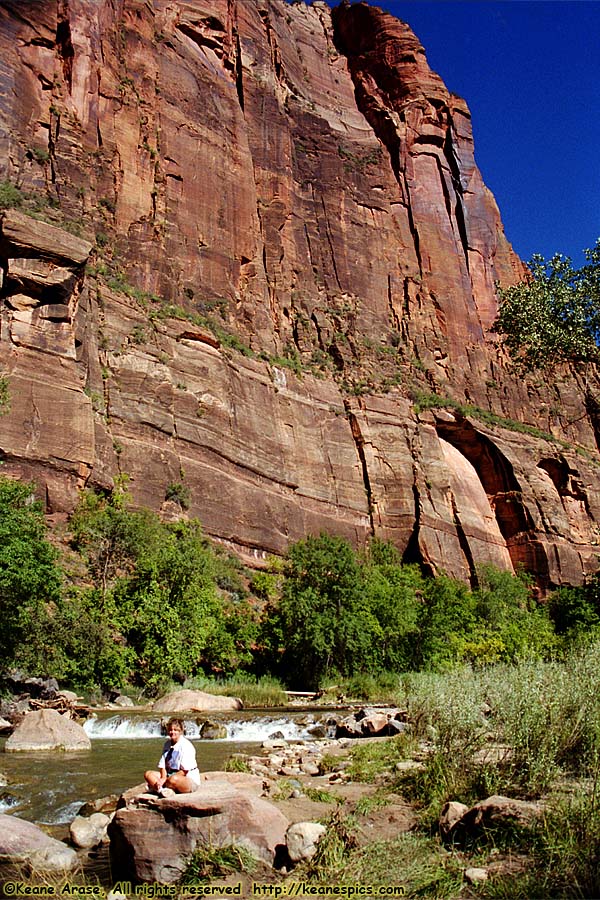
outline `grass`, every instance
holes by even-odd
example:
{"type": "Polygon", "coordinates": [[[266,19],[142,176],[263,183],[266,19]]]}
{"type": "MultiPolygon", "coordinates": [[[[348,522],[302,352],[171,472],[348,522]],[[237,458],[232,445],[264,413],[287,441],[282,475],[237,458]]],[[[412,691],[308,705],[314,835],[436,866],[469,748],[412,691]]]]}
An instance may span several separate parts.
{"type": "Polygon", "coordinates": [[[249,764],[244,758],[238,755],[231,755],[226,761],[224,765],[224,771],[229,772],[250,773],[251,771],[249,764]]]}
{"type": "Polygon", "coordinates": [[[251,874],[256,869],[256,861],[249,851],[242,846],[234,845],[230,845],[222,847],[213,847],[209,846],[197,847],[189,860],[185,871],[180,880],[180,885],[185,886],[206,882],[238,872],[246,872],[251,874]]]}
{"type": "Polygon", "coordinates": [[[453,853],[447,851],[437,839],[414,833],[401,834],[390,840],[372,842],[361,848],[357,835],[357,825],[354,819],[343,814],[341,810],[335,810],[326,822],[327,831],[319,842],[313,859],[294,869],[293,881],[305,880],[314,885],[314,892],[319,893],[317,885],[359,885],[387,886],[386,896],[446,898],[456,897],[461,886],[463,865],[453,853]],[[391,893],[395,886],[397,893],[391,893]]]}
{"type": "Polygon", "coordinates": [[[430,409],[452,409],[465,417],[469,416],[480,420],[487,424],[502,427],[512,431],[525,434],[554,443],[565,444],[553,435],[534,426],[504,417],[470,404],[463,404],[451,398],[439,395],[434,392],[426,392],[414,391],[412,395],[414,412],[418,413],[430,409]]]}
{"type": "Polygon", "coordinates": [[[397,896],[412,897],[451,898],[457,897],[462,885],[464,864],[453,854],[446,851],[437,839],[414,833],[405,833],[387,841],[378,841],[348,855],[343,868],[337,875],[347,884],[357,883],[362,884],[395,886],[403,890],[397,896]]]}
{"type": "Polygon", "coordinates": [[[303,794],[309,799],[315,802],[330,803],[337,803],[342,802],[341,799],[325,789],[317,788],[313,788],[309,786],[304,786],[302,789],[303,794]]]}
{"type": "Polygon", "coordinates": [[[287,702],[287,695],[280,682],[270,676],[264,676],[256,679],[249,676],[244,678],[240,672],[238,675],[218,681],[214,681],[207,678],[198,677],[185,681],[184,689],[201,690],[214,694],[238,697],[242,702],[245,708],[268,708],[284,706],[287,702]]]}
{"type": "Polygon", "coordinates": [[[410,757],[415,747],[413,736],[401,734],[385,740],[379,740],[358,745],[352,748],[350,764],[346,771],[353,780],[365,783],[375,783],[385,776],[391,776],[396,763],[410,757]]]}
{"type": "Polygon", "coordinates": [[[399,704],[402,693],[402,684],[400,676],[396,673],[384,672],[375,674],[362,672],[350,677],[339,679],[336,685],[324,688],[324,698],[334,697],[336,700],[340,695],[349,700],[358,700],[370,703],[385,704],[383,703],[399,704]]]}

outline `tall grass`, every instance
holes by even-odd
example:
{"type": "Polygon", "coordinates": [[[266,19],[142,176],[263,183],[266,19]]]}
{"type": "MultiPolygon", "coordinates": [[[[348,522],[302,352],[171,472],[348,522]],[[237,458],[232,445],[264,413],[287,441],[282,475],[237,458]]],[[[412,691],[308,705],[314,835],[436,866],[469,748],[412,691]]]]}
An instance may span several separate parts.
{"type": "Polygon", "coordinates": [[[404,681],[410,720],[414,723],[415,735],[428,743],[424,770],[410,777],[413,793],[432,814],[447,800],[459,800],[468,803],[490,793],[506,793],[512,796],[539,798],[562,776],[586,777],[595,771],[600,755],[600,642],[574,652],[562,662],[522,661],[515,665],[501,665],[475,670],[466,667],[441,675],[423,673],[405,676],[404,681]]]}
{"type": "Polygon", "coordinates": [[[218,681],[202,677],[196,677],[185,681],[184,688],[200,690],[219,695],[235,696],[242,700],[245,708],[267,708],[283,706],[288,702],[287,694],[278,680],[269,676],[263,676],[258,679],[238,673],[238,674],[218,681]]]}
{"type": "Polygon", "coordinates": [[[506,772],[507,782],[532,795],[544,793],[559,775],[588,775],[596,768],[600,746],[600,643],[595,643],[574,652],[562,662],[524,662],[515,667],[502,667],[486,676],[486,696],[491,709],[490,723],[495,731],[512,749],[506,772]]]}
{"type": "Polygon", "coordinates": [[[530,900],[535,897],[544,898],[600,898],[600,800],[596,780],[569,796],[551,797],[545,815],[531,832],[529,844],[529,866],[520,874],[493,880],[478,892],[477,896],[499,900],[530,900]]]}

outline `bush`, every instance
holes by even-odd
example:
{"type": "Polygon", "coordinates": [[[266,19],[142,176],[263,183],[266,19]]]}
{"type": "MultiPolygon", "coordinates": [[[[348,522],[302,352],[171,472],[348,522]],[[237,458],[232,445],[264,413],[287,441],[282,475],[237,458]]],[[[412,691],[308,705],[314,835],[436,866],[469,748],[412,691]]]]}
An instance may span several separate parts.
{"type": "Polygon", "coordinates": [[[0,210],[15,208],[22,206],[24,199],[22,191],[10,182],[6,180],[0,183],[0,210]]]}

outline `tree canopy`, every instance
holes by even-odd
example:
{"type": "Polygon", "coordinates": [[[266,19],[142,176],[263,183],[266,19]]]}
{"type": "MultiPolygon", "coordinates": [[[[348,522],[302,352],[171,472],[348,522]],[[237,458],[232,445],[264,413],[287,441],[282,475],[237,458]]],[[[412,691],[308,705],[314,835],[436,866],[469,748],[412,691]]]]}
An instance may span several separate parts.
{"type": "Polygon", "coordinates": [[[0,671],[6,671],[13,665],[25,665],[34,674],[41,674],[53,666],[49,658],[52,649],[44,639],[49,607],[59,600],[61,588],[61,572],[57,564],[58,555],[46,537],[46,527],[42,507],[34,498],[34,485],[0,476],[0,671]]]}
{"type": "Polygon", "coordinates": [[[530,277],[519,284],[500,290],[500,307],[493,329],[503,337],[503,341],[512,357],[526,370],[552,367],[560,362],[583,363],[597,363],[600,359],[600,238],[593,249],[584,250],[586,264],[578,269],[574,268],[570,258],[557,254],[549,260],[540,255],[534,256],[530,263],[530,277]]]}

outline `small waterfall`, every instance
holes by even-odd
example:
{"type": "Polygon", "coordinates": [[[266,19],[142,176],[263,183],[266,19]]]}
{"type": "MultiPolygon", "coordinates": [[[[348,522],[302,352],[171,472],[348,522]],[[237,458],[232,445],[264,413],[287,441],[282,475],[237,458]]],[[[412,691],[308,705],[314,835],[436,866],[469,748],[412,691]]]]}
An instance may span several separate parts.
{"type": "MultiPolygon", "coordinates": [[[[224,721],[220,719],[215,719],[227,728],[227,737],[221,740],[235,742],[262,742],[274,735],[281,736],[287,740],[310,740],[311,736],[306,729],[306,725],[284,717],[258,717],[245,719],[224,721]]],[[[108,718],[89,718],[83,726],[90,739],[107,739],[156,738],[165,737],[160,720],[120,715],[116,715],[108,718]]],[[[201,740],[200,730],[203,723],[185,719],[185,735],[192,740],[201,740]]]]}
{"type": "Polygon", "coordinates": [[[0,813],[4,813],[9,810],[19,805],[19,802],[16,798],[4,793],[0,797],[0,813]]]}
{"type": "MultiPolygon", "coordinates": [[[[83,725],[85,731],[92,740],[97,738],[108,739],[157,738],[165,735],[161,728],[161,720],[156,720],[116,715],[109,718],[99,718],[93,717],[86,720],[83,725]]],[[[189,738],[199,737],[198,726],[194,723],[186,721],[186,733],[189,738]]]]}

